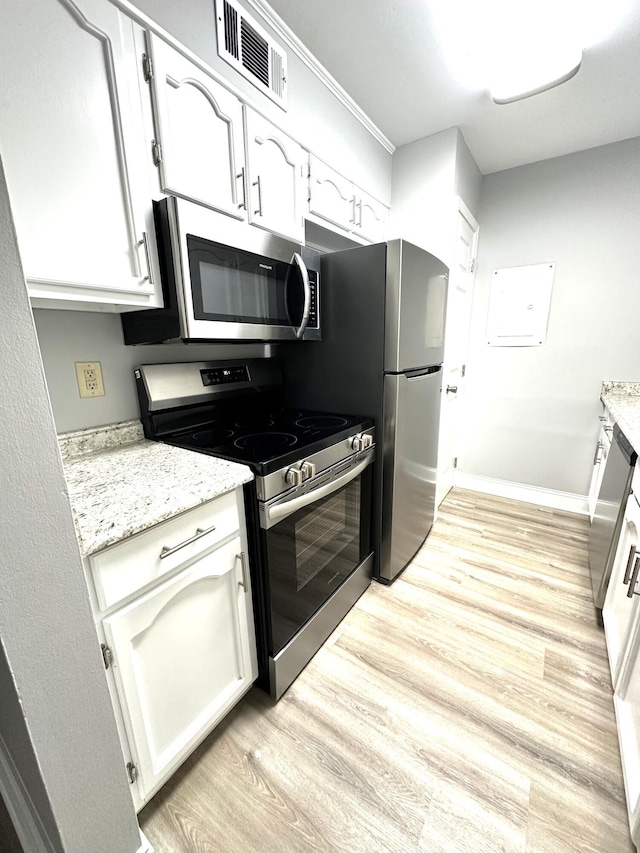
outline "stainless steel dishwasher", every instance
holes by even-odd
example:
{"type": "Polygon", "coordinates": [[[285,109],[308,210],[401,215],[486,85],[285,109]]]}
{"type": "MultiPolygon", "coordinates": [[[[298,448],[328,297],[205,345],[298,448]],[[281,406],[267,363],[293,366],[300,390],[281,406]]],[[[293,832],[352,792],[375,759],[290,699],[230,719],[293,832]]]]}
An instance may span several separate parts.
{"type": "Polygon", "coordinates": [[[631,483],[634,467],[638,457],[627,438],[617,425],[613,427],[613,438],[589,535],[589,561],[594,602],[597,608],[602,609],[611,572],[616,546],[620,532],[624,508],[631,490],[631,483]]]}

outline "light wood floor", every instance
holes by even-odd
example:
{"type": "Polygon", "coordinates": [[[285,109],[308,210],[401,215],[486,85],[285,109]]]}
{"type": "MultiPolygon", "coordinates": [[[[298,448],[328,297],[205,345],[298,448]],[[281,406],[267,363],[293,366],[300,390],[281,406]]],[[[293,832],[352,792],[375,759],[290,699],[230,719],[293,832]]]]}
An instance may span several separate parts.
{"type": "Polygon", "coordinates": [[[593,612],[586,551],[588,523],[583,517],[454,489],[441,507],[440,517],[414,562],[390,588],[374,583],[278,704],[253,689],[141,813],[141,826],[158,853],[343,851],[353,853],[626,853],[636,850],[630,842],[604,637],[593,612]]]}

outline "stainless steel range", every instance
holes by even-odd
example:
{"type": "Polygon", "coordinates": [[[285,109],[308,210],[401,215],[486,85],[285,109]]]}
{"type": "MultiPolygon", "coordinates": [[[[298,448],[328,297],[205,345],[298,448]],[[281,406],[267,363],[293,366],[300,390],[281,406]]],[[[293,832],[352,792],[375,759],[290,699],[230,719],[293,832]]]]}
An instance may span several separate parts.
{"type": "Polygon", "coordinates": [[[142,365],[135,372],[145,436],[152,439],[249,465],[256,479],[244,488],[260,674],[257,683],[278,700],[370,583],[373,561],[371,541],[372,469],[375,451],[375,432],[372,419],[349,415],[284,408],[281,369],[276,359],[258,359],[245,361],[199,362],[142,365]]]}

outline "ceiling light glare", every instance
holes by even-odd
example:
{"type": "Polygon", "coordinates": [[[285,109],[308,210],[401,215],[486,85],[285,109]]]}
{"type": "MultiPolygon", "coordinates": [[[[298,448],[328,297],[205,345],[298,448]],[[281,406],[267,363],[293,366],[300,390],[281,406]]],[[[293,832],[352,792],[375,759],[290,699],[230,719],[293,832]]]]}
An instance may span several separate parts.
{"type": "Polygon", "coordinates": [[[516,0],[429,0],[434,24],[439,34],[443,59],[458,82],[472,90],[489,89],[496,103],[507,103],[548,89],[571,78],[579,69],[584,49],[606,39],[621,21],[633,0],[609,0],[606,4],[599,0],[536,0],[535,4],[525,4],[516,0]]]}

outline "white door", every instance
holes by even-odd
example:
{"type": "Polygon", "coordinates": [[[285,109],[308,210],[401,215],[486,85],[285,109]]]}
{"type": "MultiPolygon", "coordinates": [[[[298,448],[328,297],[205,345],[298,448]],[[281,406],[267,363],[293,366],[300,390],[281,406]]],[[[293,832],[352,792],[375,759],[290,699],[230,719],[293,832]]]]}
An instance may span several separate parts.
{"type": "Polygon", "coordinates": [[[244,146],[241,102],[176,50],[157,37],[149,35],[149,48],[152,60],[152,87],[156,141],[160,146],[156,153],[160,174],[161,189],[166,193],[180,196],[241,219],[245,218],[244,201],[244,146]]]}
{"type": "Polygon", "coordinates": [[[470,324],[478,233],[479,225],[462,200],[458,198],[458,206],[454,260],[450,273],[449,284],[443,374],[442,400],[439,433],[438,468],[436,500],[438,506],[453,486],[457,452],[456,440],[464,383],[464,375],[470,324]]]}
{"type": "Polygon", "coordinates": [[[248,581],[243,575],[240,537],[236,538],[200,558],[188,568],[104,620],[105,636],[114,656],[114,673],[125,720],[138,760],[138,777],[141,795],[145,801],[251,685],[257,674],[254,632],[248,581]]]}
{"type": "Polygon", "coordinates": [[[303,173],[306,177],[306,159],[302,148],[269,122],[245,106],[245,125],[247,152],[248,185],[247,190],[249,222],[299,242],[304,241],[303,199],[304,195],[303,173]]]}

